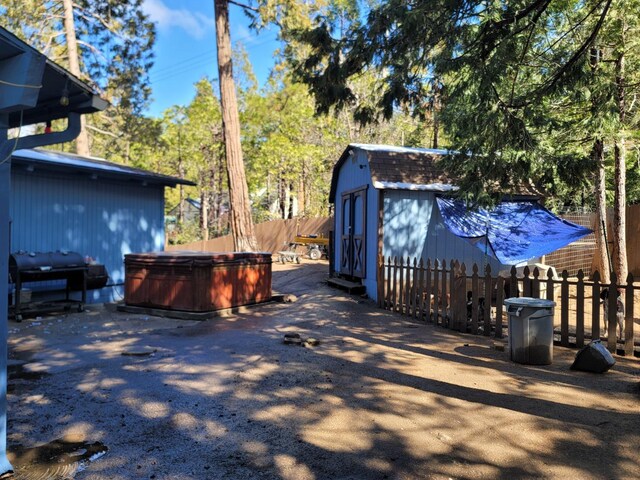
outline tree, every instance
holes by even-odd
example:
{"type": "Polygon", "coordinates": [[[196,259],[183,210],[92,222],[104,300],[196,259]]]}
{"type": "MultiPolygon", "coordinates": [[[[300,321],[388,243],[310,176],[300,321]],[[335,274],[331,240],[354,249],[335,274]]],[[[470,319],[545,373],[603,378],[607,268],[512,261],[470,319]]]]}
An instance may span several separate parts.
{"type": "MultiPolygon", "coordinates": [[[[80,79],[82,76],[79,60],[80,56],[76,33],[72,0],[63,0],[64,16],[64,25],[68,56],[69,71],[80,79]]],[[[81,121],[81,130],[76,140],[76,150],[79,155],[86,156],[90,155],[89,139],[85,125],[86,121],[83,117],[81,121]]]]}
{"type": "Polygon", "coordinates": [[[639,83],[629,78],[628,59],[638,60],[638,49],[631,48],[630,40],[638,38],[637,3],[618,0],[557,1],[545,0],[451,2],[447,0],[408,2],[398,0],[380,4],[368,13],[366,23],[354,22],[345,35],[337,36],[335,26],[324,20],[313,29],[297,32],[297,38],[309,46],[309,55],[292,59],[299,79],[309,85],[321,112],[354,104],[359,119],[370,122],[379,116],[390,117],[404,106],[420,111],[439,94],[442,105],[440,119],[455,153],[444,162],[450,173],[460,178],[463,194],[474,201],[492,202],[506,190],[531,182],[550,191],[570,195],[591,182],[597,156],[590,155],[597,140],[604,142],[603,152],[614,151],[616,168],[615,240],[620,257],[615,262],[616,271],[625,279],[624,215],[625,149],[628,145],[628,130],[637,126],[637,115],[630,115],[631,102],[624,102],[632,90],[637,91],[639,83]],[[378,72],[380,89],[374,106],[361,101],[349,86],[348,80],[374,68],[378,72]],[[595,74],[588,58],[593,46],[603,49],[605,58],[595,74]]]}
{"type": "Polygon", "coordinates": [[[228,0],[214,0],[216,23],[217,54],[224,137],[231,211],[230,216],[230,222],[235,251],[257,251],[257,242],[255,236],[242,153],[237,101],[233,76],[228,4],[228,0]]]}
{"type": "Polygon", "coordinates": [[[82,80],[96,87],[112,106],[103,113],[93,116],[84,123],[86,128],[77,141],[78,153],[88,154],[90,146],[95,147],[99,154],[106,156],[114,152],[118,153],[117,159],[130,160],[129,152],[132,142],[147,125],[141,115],[149,100],[150,90],[148,72],[152,64],[155,35],[155,26],[142,11],[142,0],[54,0],[47,2],[36,2],[32,0],[0,0],[0,7],[2,23],[54,60],[69,68],[71,72],[82,80]]]}

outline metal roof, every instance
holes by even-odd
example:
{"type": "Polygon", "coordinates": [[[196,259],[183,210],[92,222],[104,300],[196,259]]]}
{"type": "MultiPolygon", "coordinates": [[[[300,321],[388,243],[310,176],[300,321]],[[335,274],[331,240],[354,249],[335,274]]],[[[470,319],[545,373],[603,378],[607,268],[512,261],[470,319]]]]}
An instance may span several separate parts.
{"type": "MultiPolygon", "coordinates": [[[[335,203],[338,177],[341,168],[345,161],[358,150],[364,151],[368,163],[373,187],[377,189],[398,190],[418,190],[440,192],[450,192],[458,190],[456,179],[452,177],[440,167],[439,162],[442,157],[455,152],[441,149],[411,148],[386,145],[358,144],[349,144],[334,167],[332,177],[329,199],[330,203],[335,203]]],[[[519,185],[515,187],[509,187],[512,195],[517,197],[536,198],[542,196],[540,192],[536,191],[529,185],[519,185]]]]}
{"type": "Polygon", "coordinates": [[[334,167],[329,200],[333,203],[335,199],[339,172],[342,166],[355,150],[361,150],[365,152],[368,161],[372,182],[375,188],[399,188],[403,185],[416,185],[426,186],[434,184],[441,185],[451,185],[452,181],[438,165],[438,160],[449,151],[432,149],[401,147],[386,145],[350,144],[345,150],[334,167]]]}
{"type": "Polygon", "coordinates": [[[107,161],[103,159],[94,157],[85,157],[74,154],[37,148],[33,149],[16,150],[12,156],[12,164],[22,164],[33,167],[35,169],[41,168],[47,170],[54,169],[58,171],[63,170],[85,173],[95,179],[100,178],[125,179],[158,184],[174,187],[178,184],[196,186],[194,182],[171,176],[156,173],[107,161]]]}

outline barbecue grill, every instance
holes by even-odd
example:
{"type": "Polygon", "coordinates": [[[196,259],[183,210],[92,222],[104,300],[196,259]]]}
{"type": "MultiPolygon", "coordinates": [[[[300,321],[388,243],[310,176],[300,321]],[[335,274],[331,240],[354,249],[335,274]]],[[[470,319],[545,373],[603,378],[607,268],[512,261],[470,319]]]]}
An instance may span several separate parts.
{"type": "MultiPolygon", "coordinates": [[[[92,278],[88,278],[89,267],[85,263],[83,256],[76,252],[67,251],[45,252],[30,252],[20,251],[9,255],[9,271],[10,279],[15,285],[14,303],[11,309],[17,322],[21,321],[24,308],[21,300],[23,284],[27,282],[38,282],[58,280],[66,280],[64,300],[58,301],[57,305],[69,310],[74,303],[79,311],[83,311],[86,300],[86,293],[89,281],[91,288],[101,288],[106,284],[108,277],[103,265],[92,265],[92,278]],[[77,301],[70,298],[70,291],[81,291],[81,300],[77,301]]],[[[30,308],[29,311],[51,309],[52,304],[48,303],[40,308],[30,308]]]]}

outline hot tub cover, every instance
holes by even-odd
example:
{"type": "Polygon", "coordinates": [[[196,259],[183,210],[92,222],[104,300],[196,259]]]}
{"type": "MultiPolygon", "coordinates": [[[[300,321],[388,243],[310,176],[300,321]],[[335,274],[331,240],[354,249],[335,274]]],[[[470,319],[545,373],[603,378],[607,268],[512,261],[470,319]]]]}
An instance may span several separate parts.
{"type": "Polygon", "coordinates": [[[592,230],[559,218],[535,201],[503,201],[491,210],[480,209],[474,210],[468,209],[464,202],[448,198],[438,197],[437,202],[446,227],[457,236],[465,239],[501,262],[506,265],[514,265],[552,252],[589,234],[592,230]]]}

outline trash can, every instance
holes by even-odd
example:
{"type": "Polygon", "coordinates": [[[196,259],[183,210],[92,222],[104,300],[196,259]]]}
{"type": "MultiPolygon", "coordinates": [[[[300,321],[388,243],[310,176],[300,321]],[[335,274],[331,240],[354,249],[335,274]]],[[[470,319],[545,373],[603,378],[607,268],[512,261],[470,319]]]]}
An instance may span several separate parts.
{"type": "Polygon", "coordinates": [[[547,365],[553,362],[553,337],[554,321],[553,321],[555,302],[550,300],[526,297],[504,299],[508,315],[508,333],[509,347],[511,360],[518,363],[537,365],[547,365]]]}

